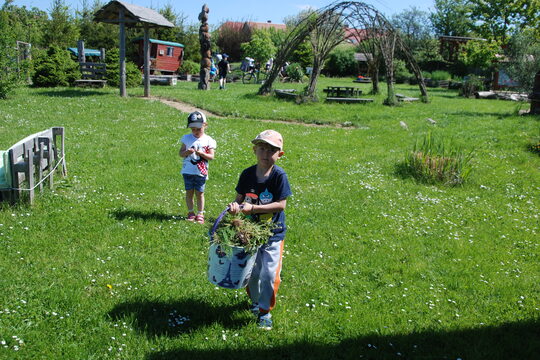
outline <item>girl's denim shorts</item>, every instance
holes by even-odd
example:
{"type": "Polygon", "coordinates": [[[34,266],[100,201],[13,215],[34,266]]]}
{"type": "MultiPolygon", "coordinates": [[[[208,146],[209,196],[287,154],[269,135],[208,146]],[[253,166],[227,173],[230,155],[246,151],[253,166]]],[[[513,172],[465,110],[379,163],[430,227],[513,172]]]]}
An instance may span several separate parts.
{"type": "Polygon", "coordinates": [[[185,186],[185,190],[195,190],[199,192],[204,192],[206,182],[206,178],[202,176],[189,174],[183,174],[184,182],[185,186]]]}

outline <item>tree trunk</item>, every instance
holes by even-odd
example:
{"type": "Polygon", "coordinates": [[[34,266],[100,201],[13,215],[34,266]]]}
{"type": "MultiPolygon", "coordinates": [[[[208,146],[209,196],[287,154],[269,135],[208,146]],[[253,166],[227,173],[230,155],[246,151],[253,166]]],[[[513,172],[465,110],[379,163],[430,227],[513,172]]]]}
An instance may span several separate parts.
{"type": "Polygon", "coordinates": [[[369,70],[369,75],[371,79],[372,83],[372,89],[370,93],[374,95],[376,95],[380,93],[379,80],[379,71],[378,62],[370,62],[369,64],[368,62],[369,70]]]}
{"type": "Polygon", "coordinates": [[[310,99],[312,101],[316,101],[318,100],[315,92],[318,79],[319,76],[322,69],[322,64],[321,59],[314,59],[312,72],[310,78],[308,88],[306,93],[306,97],[310,99]]]}

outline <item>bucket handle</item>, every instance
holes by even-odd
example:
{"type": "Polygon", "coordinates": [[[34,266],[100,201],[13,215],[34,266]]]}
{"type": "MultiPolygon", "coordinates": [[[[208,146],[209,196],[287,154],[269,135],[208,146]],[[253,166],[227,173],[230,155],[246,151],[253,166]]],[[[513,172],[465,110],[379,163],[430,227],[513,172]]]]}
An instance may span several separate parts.
{"type": "MultiPolygon", "coordinates": [[[[225,216],[229,210],[230,208],[228,205],[220,214],[216,219],[210,231],[209,230],[210,243],[214,242],[213,241],[213,236],[215,233],[219,224],[225,216]]],[[[240,205],[240,209],[242,209],[244,205],[240,205]]]]}

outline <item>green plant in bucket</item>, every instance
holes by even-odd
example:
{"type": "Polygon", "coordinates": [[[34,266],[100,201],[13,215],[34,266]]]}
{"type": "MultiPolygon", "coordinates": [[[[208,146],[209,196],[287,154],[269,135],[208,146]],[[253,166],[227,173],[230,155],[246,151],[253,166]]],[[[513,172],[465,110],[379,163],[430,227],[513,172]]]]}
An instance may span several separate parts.
{"type": "Polygon", "coordinates": [[[264,244],[273,233],[272,230],[276,225],[272,222],[260,222],[254,221],[251,217],[240,214],[235,215],[227,214],[219,224],[213,236],[213,243],[219,244],[225,248],[230,247],[243,247],[247,253],[255,253],[260,246],[264,244]]]}

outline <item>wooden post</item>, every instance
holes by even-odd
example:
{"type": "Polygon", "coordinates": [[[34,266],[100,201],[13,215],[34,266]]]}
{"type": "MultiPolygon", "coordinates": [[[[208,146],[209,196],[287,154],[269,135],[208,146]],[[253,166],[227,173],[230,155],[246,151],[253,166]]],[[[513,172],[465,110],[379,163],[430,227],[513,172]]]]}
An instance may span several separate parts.
{"type": "Polygon", "coordinates": [[[33,204],[34,194],[34,163],[33,159],[34,155],[33,149],[29,148],[31,149],[26,149],[25,153],[26,167],[26,177],[28,182],[29,190],[29,202],[31,206],[33,204]]]}
{"type": "Polygon", "coordinates": [[[105,61],[105,48],[100,48],[100,60],[103,64],[105,61]]]}
{"type": "Polygon", "coordinates": [[[126,91],[126,78],[125,55],[126,51],[125,46],[125,11],[123,7],[120,7],[119,12],[119,20],[120,32],[119,36],[120,50],[120,61],[119,59],[120,65],[120,94],[123,98],[127,96],[126,91]]]}
{"type": "Polygon", "coordinates": [[[38,146],[38,153],[37,157],[38,161],[38,167],[37,171],[38,175],[39,188],[40,192],[43,192],[43,182],[42,184],[43,176],[43,170],[44,150],[44,143],[40,141],[39,142],[39,137],[36,142],[38,146]]]}
{"type": "Polygon", "coordinates": [[[144,42],[143,46],[144,56],[143,62],[144,60],[144,97],[150,97],[150,81],[149,77],[150,73],[150,65],[149,42],[149,26],[145,23],[144,30],[144,42]]]}
{"type": "Polygon", "coordinates": [[[78,52],[78,59],[79,63],[83,63],[86,62],[85,53],[84,41],[83,40],[79,40],[77,44],[78,52]]]}

